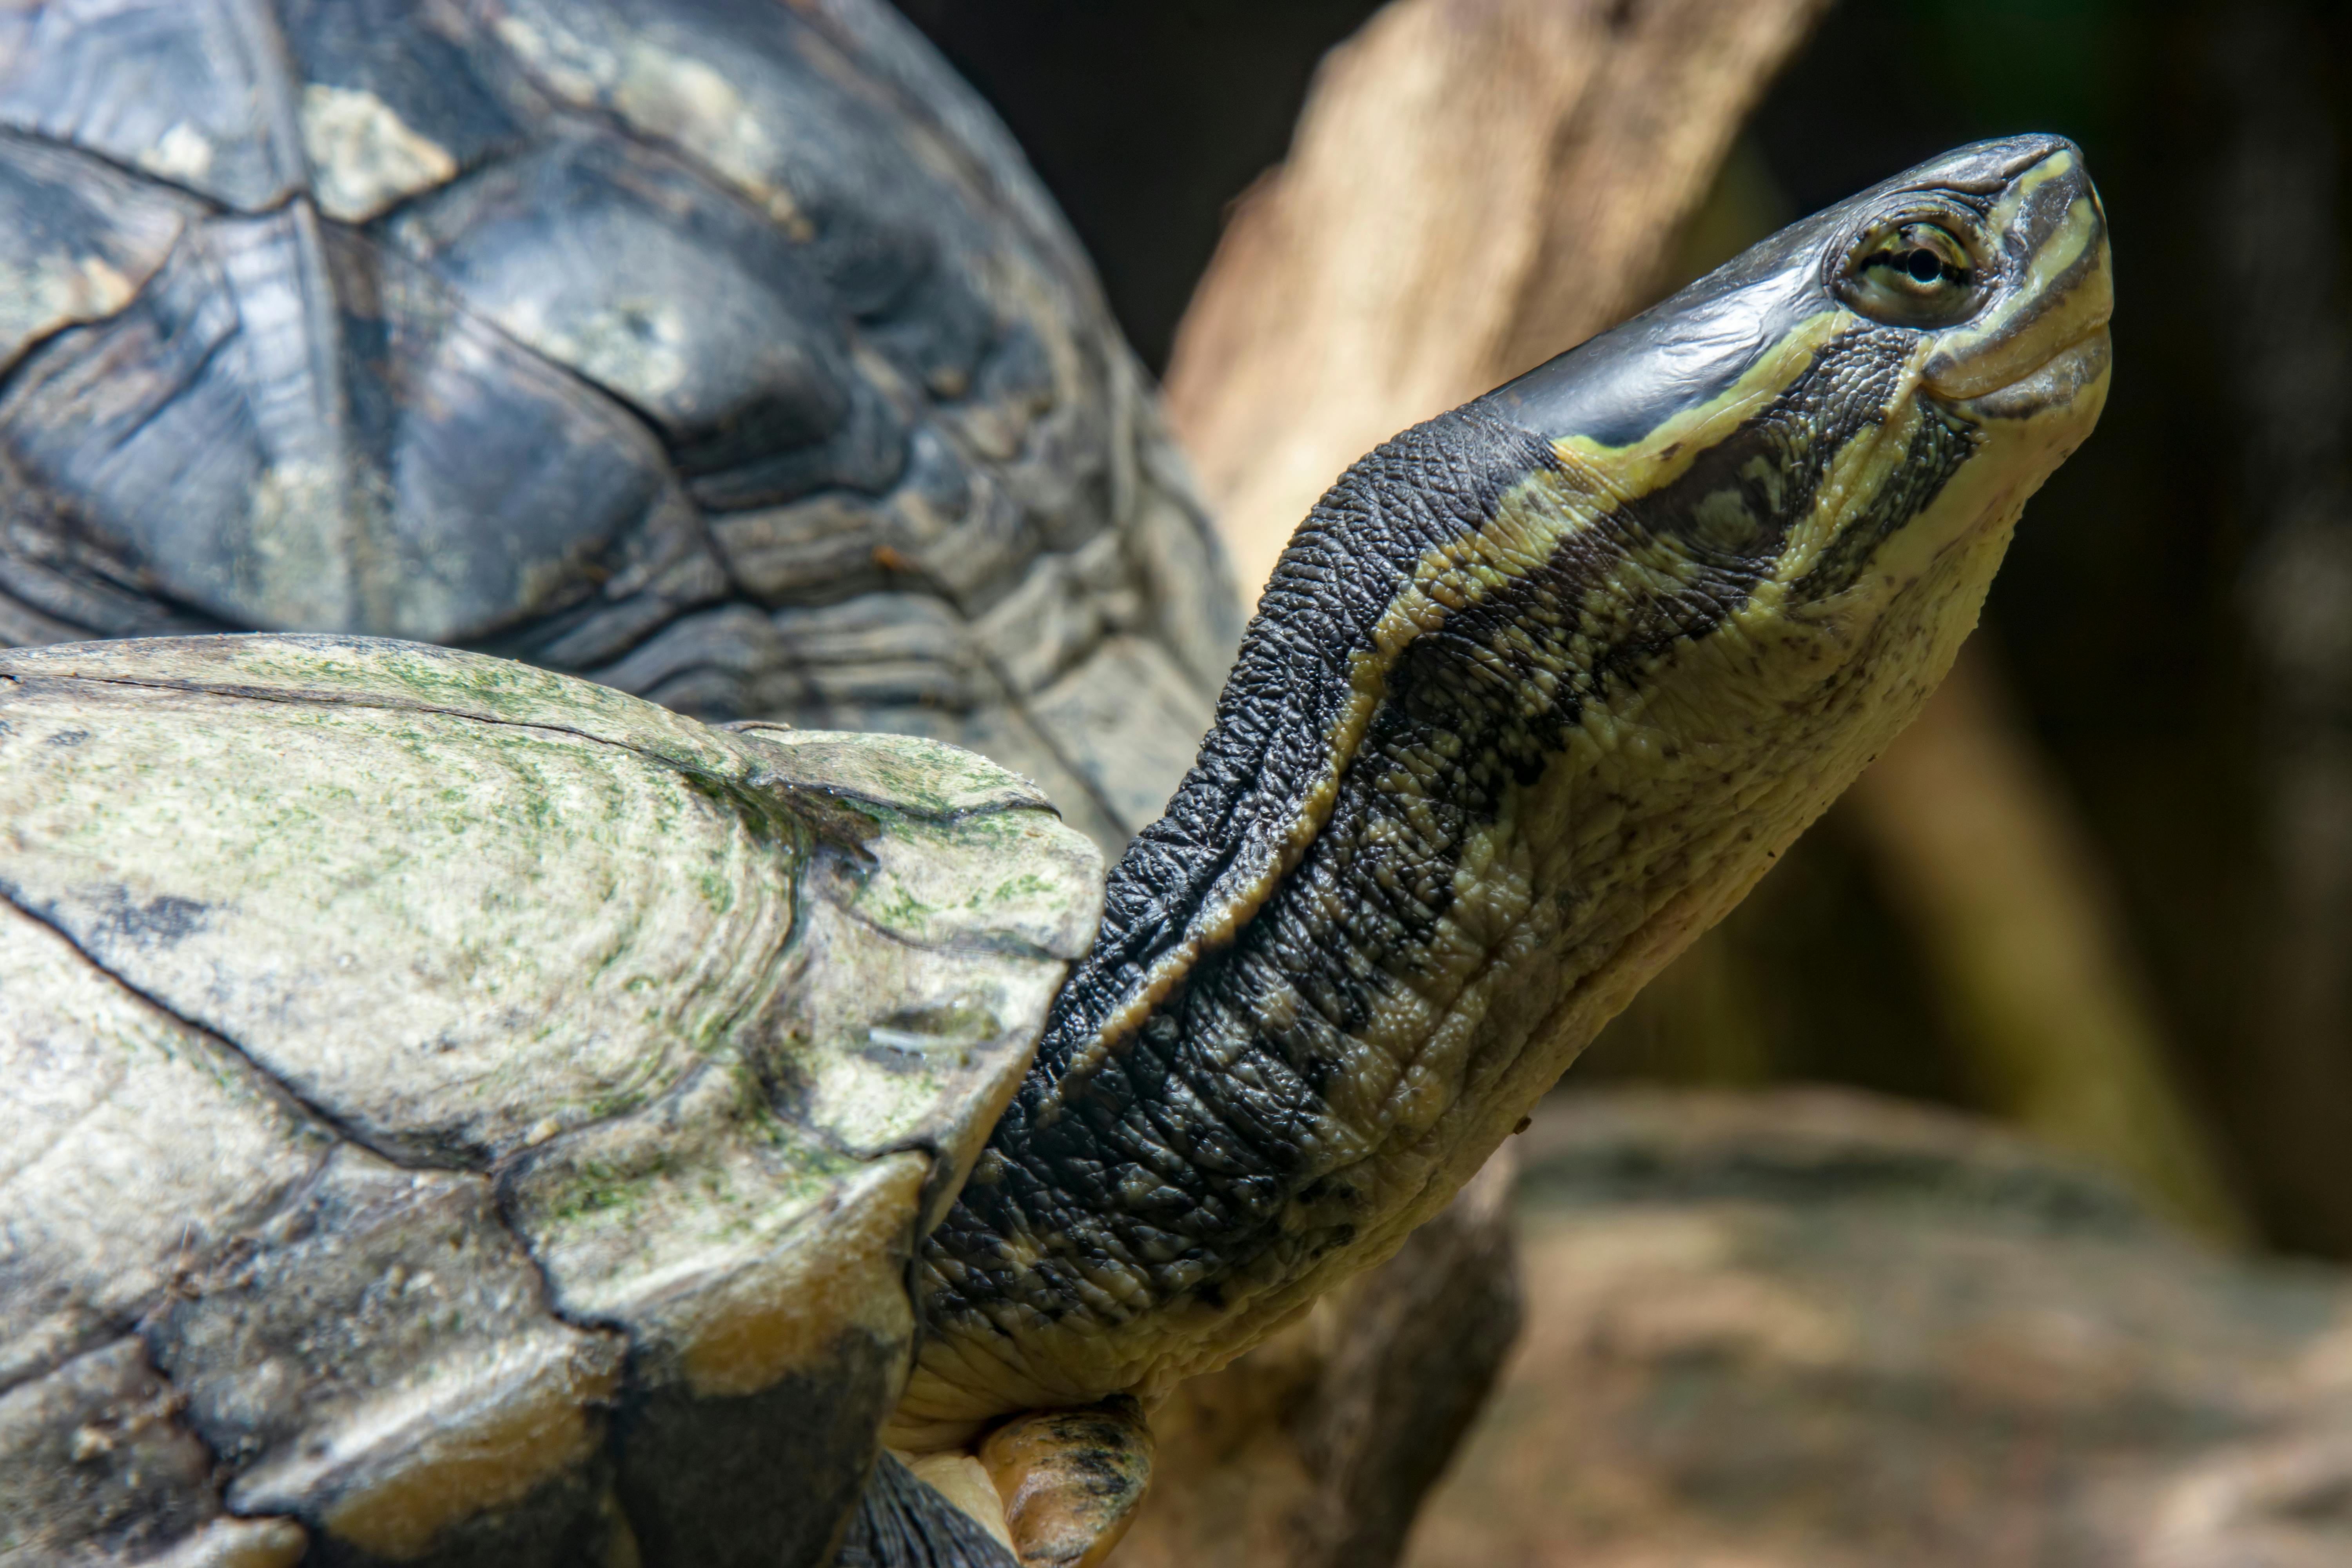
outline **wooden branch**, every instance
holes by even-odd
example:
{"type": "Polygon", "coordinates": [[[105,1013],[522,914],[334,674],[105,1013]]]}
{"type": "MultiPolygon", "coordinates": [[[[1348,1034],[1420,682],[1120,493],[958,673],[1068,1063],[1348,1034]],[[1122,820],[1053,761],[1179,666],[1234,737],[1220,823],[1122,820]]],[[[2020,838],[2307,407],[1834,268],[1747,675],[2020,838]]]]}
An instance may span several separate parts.
{"type": "Polygon", "coordinates": [[[1827,0],[1398,0],[1325,60],[1285,163],[1244,198],[1179,330],[1167,384],[1169,412],[1216,507],[1245,593],[1254,597],[1297,522],[1347,464],[1391,434],[1475,395],[1622,318],[1649,297],[1674,237],[1700,200],[1746,114],[1827,0]]]}

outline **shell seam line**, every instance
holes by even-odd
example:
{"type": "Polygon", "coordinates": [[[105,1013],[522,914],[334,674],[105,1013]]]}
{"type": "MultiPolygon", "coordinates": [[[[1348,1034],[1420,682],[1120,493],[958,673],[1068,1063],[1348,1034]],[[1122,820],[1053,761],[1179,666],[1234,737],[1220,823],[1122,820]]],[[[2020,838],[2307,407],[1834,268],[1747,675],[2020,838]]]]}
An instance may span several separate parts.
{"type": "Polygon", "coordinates": [[[223,216],[260,216],[280,209],[289,202],[308,193],[300,186],[291,187],[266,206],[248,209],[229,205],[218,198],[104,150],[80,142],[52,136],[18,126],[0,127],[0,143],[12,141],[36,143],[101,164],[137,184],[158,186],[204,209],[197,219],[223,216]]]}
{"type": "MultiPolygon", "coordinates": [[[[54,616],[13,592],[7,584],[0,583],[0,613],[12,608],[25,616],[60,628],[71,635],[52,639],[50,643],[102,639],[104,634],[54,616]]],[[[10,645],[0,639],[0,647],[48,646],[43,644],[10,645]]]]}
{"type": "Polygon", "coordinates": [[[55,918],[26,902],[21,889],[10,880],[0,879],[0,899],[20,914],[52,931],[97,973],[173,1022],[228,1051],[273,1090],[341,1141],[355,1145],[401,1169],[413,1172],[448,1171],[482,1174],[463,1165],[439,1163],[402,1157],[389,1152],[292,1086],[233,1038],[184,1014],[105,964],[55,918]]]}
{"type": "MultiPolygon", "coordinates": [[[[225,1050],[253,1072],[271,1093],[281,1096],[289,1106],[318,1123],[335,1139],[352,1144],[403,1171],[436,1172],[477,1177],[495,1186],[512,1156],[494,1157],[478,1165],[423,1160],[394,1153],[296,1089],[232,1038],[173,1008],[104,964],[51,917],[27,905],[16,885],[0,877],[0,901],[58,935],[89,967],[163,1016],[225,1050]]],[[[630,1109],[585,1120],[566,1129],[567,1134],[604,1127],[625,1120],[677,1092],[675,1086],[630,1109]]],[[[680,1077],[681,1084],[699,1075],[704,1067],[698,1066],[680,1077]]]]}
{"type": "Polygon", "coordinates": [[[994,814],[1020,811],[1037,812],[1063,821],[1061,810],[1049,800],[997,802],[933,813],[914,809],[905,804],[843,786],[806,783],[778,772],[756,776],[753,782],[761,787],[782,787],[816,795],[854,808],[865,807],[898,814],[929,825],[953,826],[994,814]]]}
{"type": "MultiPolygon", "coordinates": [[[[85,539],[72,542],[85,552],[82,560],[45,559],[14,542],[0,541],[0,593],[36,614],[84,635],[19,646],[28,649],[64,642],[162,637],[180,637],[226,633],[234,629],[205,612],[158,589],[137,587],[130,581],[136,572],[121,559],[90,561],[91,542],[85,539]],[[81,598],[105,598],[165,617],[165,623],[114,631],[59,615],[26,595],[24,584],[46,578],[81,598]]],[[[27,490],[37,487],[26,481],[24,468],[4,436],[0,436],[0,486],[27,490]]],[[[0,405],[11,396],[19,362],[0,369],[0,405]]]]}
{"type": "MultiPolygon", "coordinates": [[[[1083,791],[1106,819],[1131,837],[1143,824],[1129,825],[1089,771],[1076,763],[1059,741],[1033,716],[1029,703],[1030,693],[1021,693],[992,655],[982,650],[985,665],[997,682],[1005,709],[1019,715],[1022,721],[1083,791]]],[[[1073,658],[1063,673],[1080,668],[1084,657],[1073,658]]],[[[1087,650],[1090,655],[1108,638],[1107,635],[1087,650]]],[[[1122,531],[1122,525],[1113,523],[1113,531],[1122,531]]]]}
{"type": "Polygon", "coordinates": [[[1069,967],[1078,961],[1062,958],[1049,951],[1020,938],[1010,938],[1000,941],[925,941],[882,925],[860,910],[836,900],[828,900],[843,917],[884,940],[916,952],[954,956],[992,956],[1055,963],[1069,967]]]}
{"type": "MultiPolygon", "coordinates": [[[[390,1154],[290,1087],[227,1037],[182,1015],[103,964],[55,921],[26,906],[15,885],[0,880],[0,899],[26,918],[53,931],[89,967],[156,1011],[201,1037],[215,1043],[247,1068],[269,1089],[325,1128],[335,1140],[299,1182],[293,1183],[269,1214],[279,1214],[317,1185],[337,1144],[355,1145],[396,1168],[408,1171],[443,1171],[483,1182],[489,1207],[539,1279],[545,1310],[555,1321],[584,1332],[617,1333],[634,1352],[638,1346],[637,1337],[625,1324],[574,1314],[562,1308],[555,1284],[530,1237],[514,1223],[504,1200],[500,1184],[493,1172],[414,1163],[390,1154]]],[[[277,1514],[249,1516],[235,1513],[220,1493],[223,1518],[279,1518],[277,1514]]],[[[617,1426],[609,1423],[605,1441],[608,1447],[617,1443],[617,1426]]],[[[134,1323],[126,1333],[145,1342],[134,1323]]],[[[171,1379],[157,1366],[155,1374],[169,1385],[171,1379]]],[[[57,1371],[55,1365],[34,1376],[46,1376],[57,1371]]],[[[57,1365],[76,1359],[69,1354],[57,1365]]]]}
{"type": "MultiPolygon", "coordinates": [[[[768,210],[755,193],[684,144],[635,125],[616,110],[601,104],[583,104],[561,95],[547,84],[534,65],[508,50],[508,62],[556,108],[543,130],[527,129],[511,148],[493,153],[439,185],[414,193],[362,224],[343,226],[374,239],[441,285],[453,310],[600,399],[612,403],[642,427],[669,465],[667,478],[693,512],[705,544],[739,593],[744,591],[708,531],[710,512],[749,509],[707,509],[692,496],[688,478],[677,468],[677,454],[657,415],[635,398],[530,345],[494,319],[478,310],[438,270],[392,237],[388,220],[438,194],[454,189],[488,172],[559,145],[577,134],[572,128],[582,124],[625,145],[649,144],[751,215],[765,217],[768,210]]],[[[840,321],[853,345],[865,340],[855,316],[843,310],[840,321]]]]}
{"type": "MultiPolygon", "coordinates": [[[[425,701],[385,696],[352,697],[316,689],[277,691],[261,688],[72,673],[17,672],[10,678],[25,685],[85,683],[148,690],[171,691],[293,706],[312,705],[436,714],[498,727],[533,730],[566,735],[635,754],[683,776],[713,778],[730,784],[738,782],[705,767],[682,762],[640,745],[560,723],[503,718],[425,701]]],[[[436,652],[450,651],[421,644],[436,652]]],[[[368,639],[396,642],[402,639],[368,639]]]]}

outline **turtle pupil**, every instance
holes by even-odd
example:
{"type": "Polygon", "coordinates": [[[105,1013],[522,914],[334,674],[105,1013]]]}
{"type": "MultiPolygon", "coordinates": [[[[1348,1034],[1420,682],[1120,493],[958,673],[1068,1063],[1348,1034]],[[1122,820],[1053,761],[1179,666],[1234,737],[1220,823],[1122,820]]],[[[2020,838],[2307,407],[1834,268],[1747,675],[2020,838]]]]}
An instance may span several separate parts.
{"type": "Polygon", "coordinates": [[[1941,276],[1943,269],[1942,260],[1931,249],[1921,247],[1913,250],[1907,258],[1907,270],[1914,279],[1923,284],[1934,281],[1941,276]]]}

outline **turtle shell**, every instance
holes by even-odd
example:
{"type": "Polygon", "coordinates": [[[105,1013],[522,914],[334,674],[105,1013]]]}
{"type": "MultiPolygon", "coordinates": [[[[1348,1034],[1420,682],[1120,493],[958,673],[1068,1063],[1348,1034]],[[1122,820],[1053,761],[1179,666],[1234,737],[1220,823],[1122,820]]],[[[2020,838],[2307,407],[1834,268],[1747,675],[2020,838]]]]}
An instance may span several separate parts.
{"type": "Polygon", "coordinates": [[[999,123],[908,26],[877,0],[42,0],[0,8],[0,644],[231,629],[344,631],[475,647],[582,675],[713,720],[773,716],[805,726],[928,734],[969,745],[1039,781],[1076,823],[1109,846],[1154,816],[1191,760],[1239,628],[1220,558],[1084,256],[999,123]]]}
{"type": "Polygon", "coordinates": [[[1027,784],[977,756],[920,738],[710,727],[610,689],[504,660],[373,639],[294,636],[97,643],[0,654],[0,1561],[49,1563],[805,1564],[824,1561],[861,1483],[911,1354],[910,1249],[951,1199],[1029,1059],[1046,1006],[1099,916],[1100,855],[1027,784]]]}

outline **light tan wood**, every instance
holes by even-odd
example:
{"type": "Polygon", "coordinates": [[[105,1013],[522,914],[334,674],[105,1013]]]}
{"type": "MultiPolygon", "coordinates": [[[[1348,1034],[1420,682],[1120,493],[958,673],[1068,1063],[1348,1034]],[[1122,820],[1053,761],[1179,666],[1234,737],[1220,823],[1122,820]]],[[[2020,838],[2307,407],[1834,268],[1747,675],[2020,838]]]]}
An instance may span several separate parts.
{"type": "Polygon", "coordinates": [[[1826,0],[1398,0],[1324,61],[1287,158],[1242,201],[1179,331],[1166,386],[1170,415],[1213,502],[1244,594],[1254,599],[1297,522],[1347,464],[1396,431],[1456,405],[1622,318],[1654,293],[1663,260],[1769,79],[1826,5],[1826,0]]]}
{"type": "Polygon", "coordinates": [[[2352,1396],[2352,1270],[2222,1258],[2145,1218],[2116,1187],[2044,1145],[1973,1119],[1847,1090],[1778,1088],[1760,1094],[1618,1089],[1553,1099],[1518,1144],[1528,1170],[1517,1208],[1528,1321],[1495,1396],[1416,1523],[1404,1568],[1975,1568],[2102,1563],[2153,1568],[2314,1568],[2347,1562],[2340,1490],[2352,1466],[2342,1414],[2352,1396]]]}

